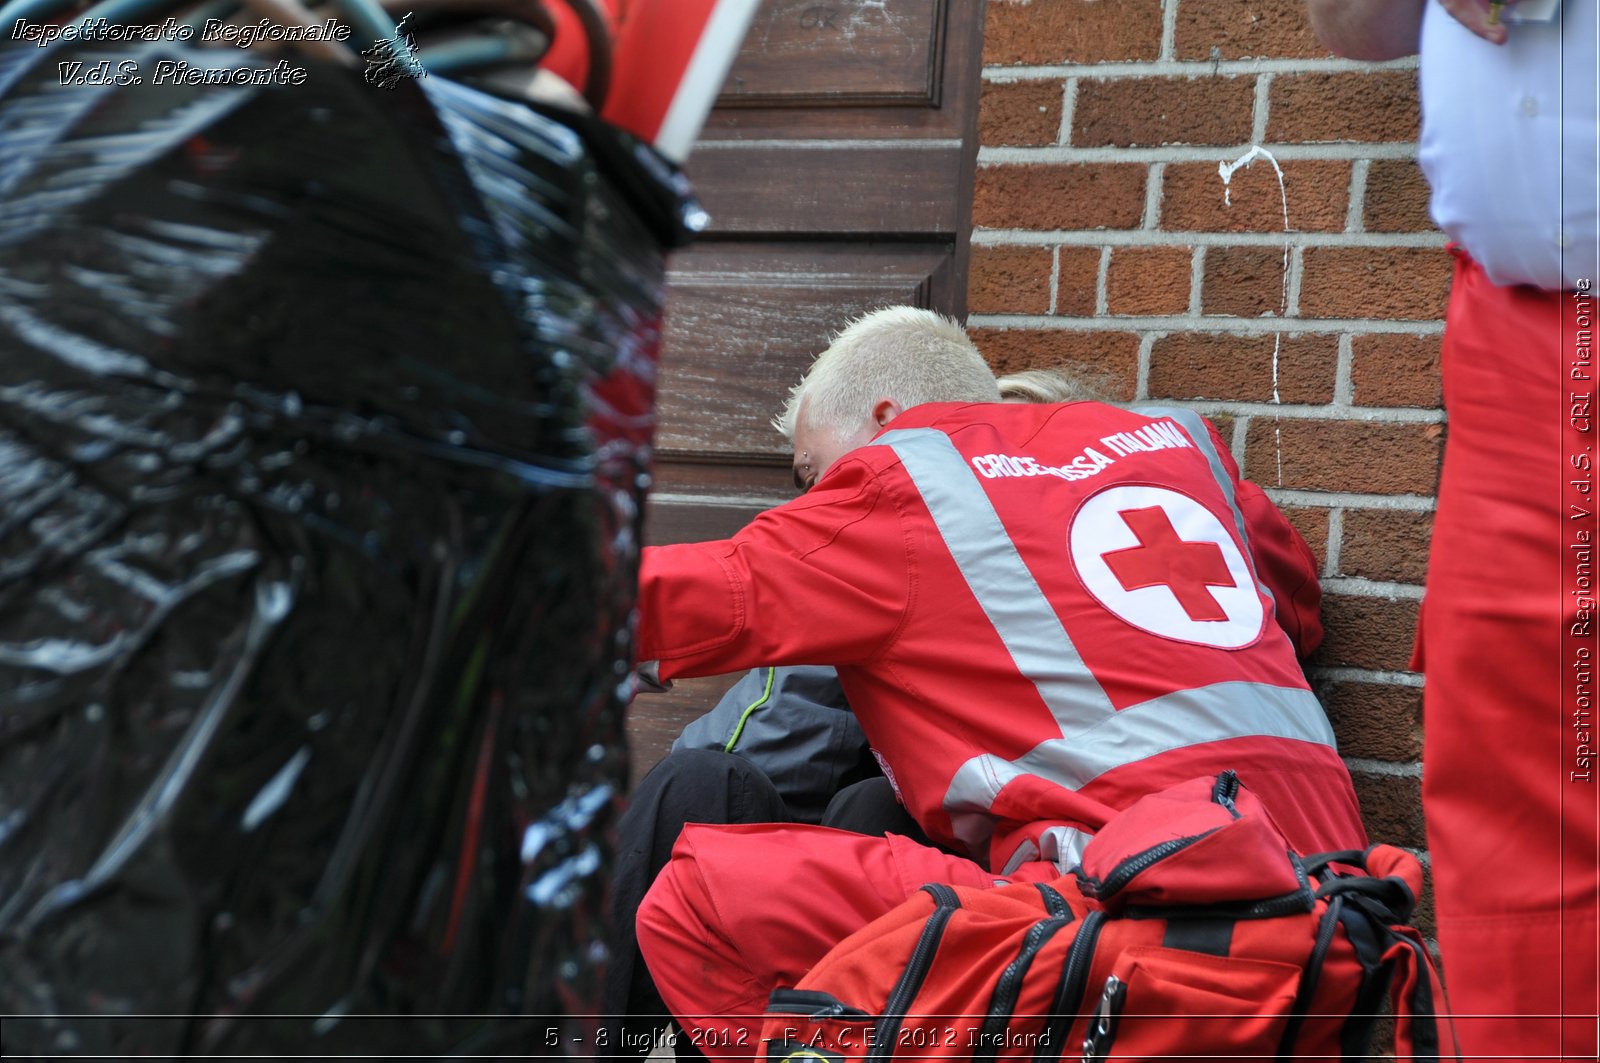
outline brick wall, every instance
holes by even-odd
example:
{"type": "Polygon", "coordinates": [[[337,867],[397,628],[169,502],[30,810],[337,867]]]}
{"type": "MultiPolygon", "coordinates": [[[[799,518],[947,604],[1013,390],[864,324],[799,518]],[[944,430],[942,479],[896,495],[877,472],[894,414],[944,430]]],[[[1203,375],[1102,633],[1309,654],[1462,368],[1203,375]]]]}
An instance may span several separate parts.
{"type": "Polygon", "coordinates": [[[1092,366],[1120,400],[1150,400],[1193,407],[1219,424],[1246,476],[1263,485],[1304,534],[1322,565],[1327,636],[1311,670],[1353,774],[1372,836],[1426,853],[1420,809],[1420,676],[1407,669],[1423,581],[1443,436],[1437,361],[1450,262],[1426,212],[1426,186],[1414,162],[1418,126],[1414,61],[1370,65],[1331,57],[1312,36],[1299,0],[988,0],[968,325],[998,371],[1073,363],[1092,366]],[[1256,144],[1277,162],[1259,156],[1224,183],[1218,165],[1239,160],[1256,144]]]}

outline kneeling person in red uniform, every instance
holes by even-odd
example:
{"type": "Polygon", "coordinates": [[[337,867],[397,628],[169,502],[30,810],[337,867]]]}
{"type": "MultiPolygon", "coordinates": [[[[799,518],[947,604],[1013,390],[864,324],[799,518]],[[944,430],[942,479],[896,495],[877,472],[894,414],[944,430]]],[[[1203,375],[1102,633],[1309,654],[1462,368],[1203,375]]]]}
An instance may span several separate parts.
{"type": "Polygon", "coordinates": [[[929,312],[900,306],[869,315],[847,328],[814,363],[778,422],[795,443],[795,476],[805,495],[760,516],[731,540],[647,549],[641,571],[639,650],[668,679],[778,664],[831,663],[886,774],[909,813],[939,847],[797,825],[689,826],[638,912],[638,944],[662,998],[696,1044],[715,1056],[751,1056],[770,989],[793,984],[834,944],[930,881],[967,885],[1054,878],[1076,864],[1086,840],[1116,812],[1146,794],[1194,777],[1233,768],[1298,852],[1359,848],[1366,844],[1355,797],[1326,719],[1299,666],[1278,610],[1295,607],[1316,579],[1310,556],[1281,515],[1241,488],[1236,466],[1209,424],[1187,409],[1129,411],[1093,402],[1046,405],[999,404],[991,372],[958,325],[929,312]],[[1253,550],[1255,537],[1300,548],[1253,550]]]}

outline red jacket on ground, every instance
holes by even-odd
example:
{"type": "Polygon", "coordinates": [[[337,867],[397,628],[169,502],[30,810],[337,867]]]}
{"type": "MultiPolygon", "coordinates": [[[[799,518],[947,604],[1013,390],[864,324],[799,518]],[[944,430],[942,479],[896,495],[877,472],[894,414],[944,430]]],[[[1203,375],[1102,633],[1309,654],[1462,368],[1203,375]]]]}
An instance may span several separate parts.
{"type": "Polygon", "coordinates": [[[1143,793],[1199,775],[1233,767],[1301,852],[1361,846],[1365,839],[1348,773],[1334,750],[1332,732],[1296,661],[1295,639],[1308,648],[1321,637],[1314,560],[1296,533],[1255,487],[1244,483],[1210,426],[1190,410],[1129,411],[1094,403],[923,405],[898,416],[872,443],[842,458],[806,495],[762,515],[730,540],[646,549],[641,574],[639,655],[660,661],[662,677],[723,673],[762,664],[832,663],[869,739],[910,812],[933,837],[999,872],[1040,857],[1070,867],[1088,833],[1143,793]]]}

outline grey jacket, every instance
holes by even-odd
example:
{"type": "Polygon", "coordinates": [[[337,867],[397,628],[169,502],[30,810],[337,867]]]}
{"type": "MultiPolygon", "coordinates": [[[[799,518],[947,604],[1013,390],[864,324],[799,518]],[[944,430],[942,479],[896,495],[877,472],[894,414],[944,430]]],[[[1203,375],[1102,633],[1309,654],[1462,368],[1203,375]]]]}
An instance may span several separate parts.
{"type": "Polygon", "coordinates": [[[739,680],[710,712],[690,723],[673,745],[672,749],[711,749],[737,754],[757,765],[769,777],[798,821],[818,822],[829,801],[841,787],[875,771],[864,734],[846,702],[834,669],[826,666],[787,666],[755,668],[739,680]]]}

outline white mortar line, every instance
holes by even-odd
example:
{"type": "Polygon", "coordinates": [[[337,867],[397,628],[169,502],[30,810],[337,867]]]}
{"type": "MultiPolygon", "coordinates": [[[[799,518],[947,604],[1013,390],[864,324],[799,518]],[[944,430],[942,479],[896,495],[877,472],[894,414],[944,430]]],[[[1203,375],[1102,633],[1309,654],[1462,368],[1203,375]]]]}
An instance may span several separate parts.
{"type": "Polygon", "coordinates": [[[1047,314],[1054,316],[1057,312],[1060,275],[1060,262],[1061,248],[1057,246],[1051,249],[1051,269],[1049,285],[1049,298],[1047,314]]]}
{"type": "Polygon", "coordinates": [[[1175,54],[1175,46],[1176,28],[1179,0],[1163,0],[1163,12],[1162,35],[1159,53],[1159,57],[1164,63],[1173,61],[1175,54]]]}
{"type": "Polygon", "coordinates": [[[1366,185],[1371,159],[1355,159],[1353,163],[1348,198],[1348,208],[1346,218],[1346,231],[1353,233],[1364,233],[1364,201],[1366,185]]]}
{"type": "Polygon", "coordinates": [[[1266,488],[1265,492],[1272,501],[1280,506],[1291,505],[1303,507],[1314,507],[1318,506],[1393,510],[1413,512],[1433,512],[1436,507],[1436,501],[1432,496],[1367,494],[1346,492],[1326,492],[1281,488],[1266,488]]]}
{"type": "Polygon", "coordinates": [[[1154,342],[1161,334],[1153,332],[1146,332],[1142,334],[1137,356],[1136,373],[1135,401],[1143,402],[1149,399],[1149,381],[1151,354],[1154,342]]]}
{"type": "MultiPolygon", "coordinates": [[[[1143,163],[1162,161],[1225,163],[1248,149],[1250,145],[1218,146],[1167,145],[1151,147],[1128,147],[1108,146],[1076,147],[1065,144],[1050,146],[979,146],[976,160],[980,166],[1000,164],[1143,163]]],[[[1321,143],[1261,144],[1281,161],[1379,159],[1415,159],[1417,148],[1415,142],[1370,142],[1338,141],[1321,143]]],[[[799,146],[828,148],[867,147],[950,147],[953,141],[843,141],[718,141],[702,142],[718,148],[747,147],[784,147],[799,146]]]]}
{"type": "Polygon", "coordinates": [[[1162,401],[1167,404],[1189,408],[1204,415],[1217,414],[1281,417],[1291,419],[1335,420],[1345,422],[1399,424],[1426,424],[1441,423],[1446,419],[1443,411],[1408,407],[1352,408],[1335,411],[1326,406],[1297,404],[1282,405],[1270,402],[1244,402],[1225,400],[1190,400],[1175,399],[1162,401]]]}
{"type": "Polygon", "coordinates": [[[1146,178],[1146,189],[1144,210],[1141,229],[1148,232],[1159,229],[1160,219],[1160,207],[1164,184],[1165,162],[1155,162],[1150,165],[1146,178]]]}
{"type": "Polygon", "coordinates": [[[1095,295],[1095,318],[1105,318],[1108,314],[1108,275],[1112,250],[1108,246],[1101,249],[1097,271],[1095,295]]]}
{"type": "Polygon", "coordinates": [[[1348,333],[1342,333],[1338,338],[1338,347],[1333,402],[1334,407],[1348,407],[1354,404],[1355,399],[1352,373],[1353,369],[1353,337],[1348,333]]]}
{"type": "Polygon", "coordinates": [[[1424,680],[1420,673],[1375,670],[1346,667],[1313,667],[1310,672],[1313,678],[1344,682],[1419,688],[1423,686],[1424,680]]]}
{"type": "Polygon", "coordinates": [[[1248,431],[1251,419],[1248,415],[1236,417],[1233,426],[1232,438],[1230,442],[1230,451],[1237,465],[1242,471],[1245,466],[1245,458],[1248,440],[1248,431]]]}
{"type": "Polygon", "coordinates": [[[1344,763],[1351,772],[1409,778],[1421,778],[1422,768],[1420,761],[1403,763],[1398,763],[1367,758],[1344,757],[1344,763]]]}
{"type": "MultiPolygon", "coordinates": [[[[1070,146],[1072,124],[1075,114],[1075,108],[1077,92],[1077,78],[1069,78],[1064,82],[1062,114],[1057,133],[1057,144],[1061,146],[1070,146]]],[[[979,151],[984,150],[980,144],[979,151]]]]}
{"type": "Polygon", "coordinates": [[[1267,72],[1257,76],[1254,94],[1251,141],[1255,144],[1265,144],[1267,139],[1268,118],[1270,102],[1270,87],[1274,74],[1267,72]]]}
{"type": "MultiPolygon", "coordinates": [[[[1281,332],[1288,334],[1320,334],[1350,331],[1365,333],[1394,333],[1414,335],[1434,335],[1442,332],[1444,322],[1435,320],[1401,321],[1382,319],[1288,319],[1272,317],[1257,318],[1169,315],[1117,318],[1118,329],[1126,331],[1189,331],[1259,335],[1281,332]]],[[[971,324],[984,327],[1053,329],[1067,331],[1103,330],[1107,323],[1102,318],[1009,314],[973,314],[971,324]]]]}
{"type": "MultiPolygon", "coordinates": [[[[974,228],[971,241],[983,245],[1052,245],[1057,244],[1129,246],[1282,246],[1286,236],[1281,232],[1239,232],[1235,233],[1130,229],[1118,230],[1092,229],[1042,230],[974,228]]],[[[1307,247],[1432,248],[1443,249],[1448,238],[1439,232],[1383,234],[1297,231],[1289,235],[1293,245],[1307,247]]]]}
{"type": "Polygon", "coordinates": [[[1272,59],[1261,58],[1218,60],[1209,59],[1112,62],[1091,64],[985,65],[980,73],[984,80],[997,81],[1033,80],[1082,76],[1108,79],[1134,77],[1169,76],[1233,76],[1257,74],[1354,73],[1417,69],[1415,56],[1378,63],[1336,58],[1272,59]]]}
{"type": "Polygon", "coordinates": [[[1289,260],[1285,283],[1286,289],[1284,302],[1286,306],[1285,317],[1289,319],[1299,318],[1299,307],[1304,268],[1303,263],[1304,245],[1294,244],[1291,251],[1290,246],[1286,245],[1286,253],[1289,260]]]}
{"type": "Polygon", "coordinates": [[[1188,315],[1199,317],[1202,312],[1202,302],[1204,279],[1204,265],[1206,254],[1205,245],[1200,245],[1193,248],[1191,260],[1191,287],[1187,308],[1188,315]]]}
{"type": "Polygon", "coordinates": [[[1342,561],[1343,507],[1334,507],[1329,511],[1326,548],[1326,561],[1322,575],[1324,580],[1333,577],[1339,572],[1342,561]]]}
{"type": "Polygon", "coordinates": [[[1367,597],[1380,597],[1392,600],[1421,600],[1424,590],[1423,586],[1384,581],[1369,580],[1357,577],[1334,577],[1321,580],[1323,591],[1367,597]]]}

